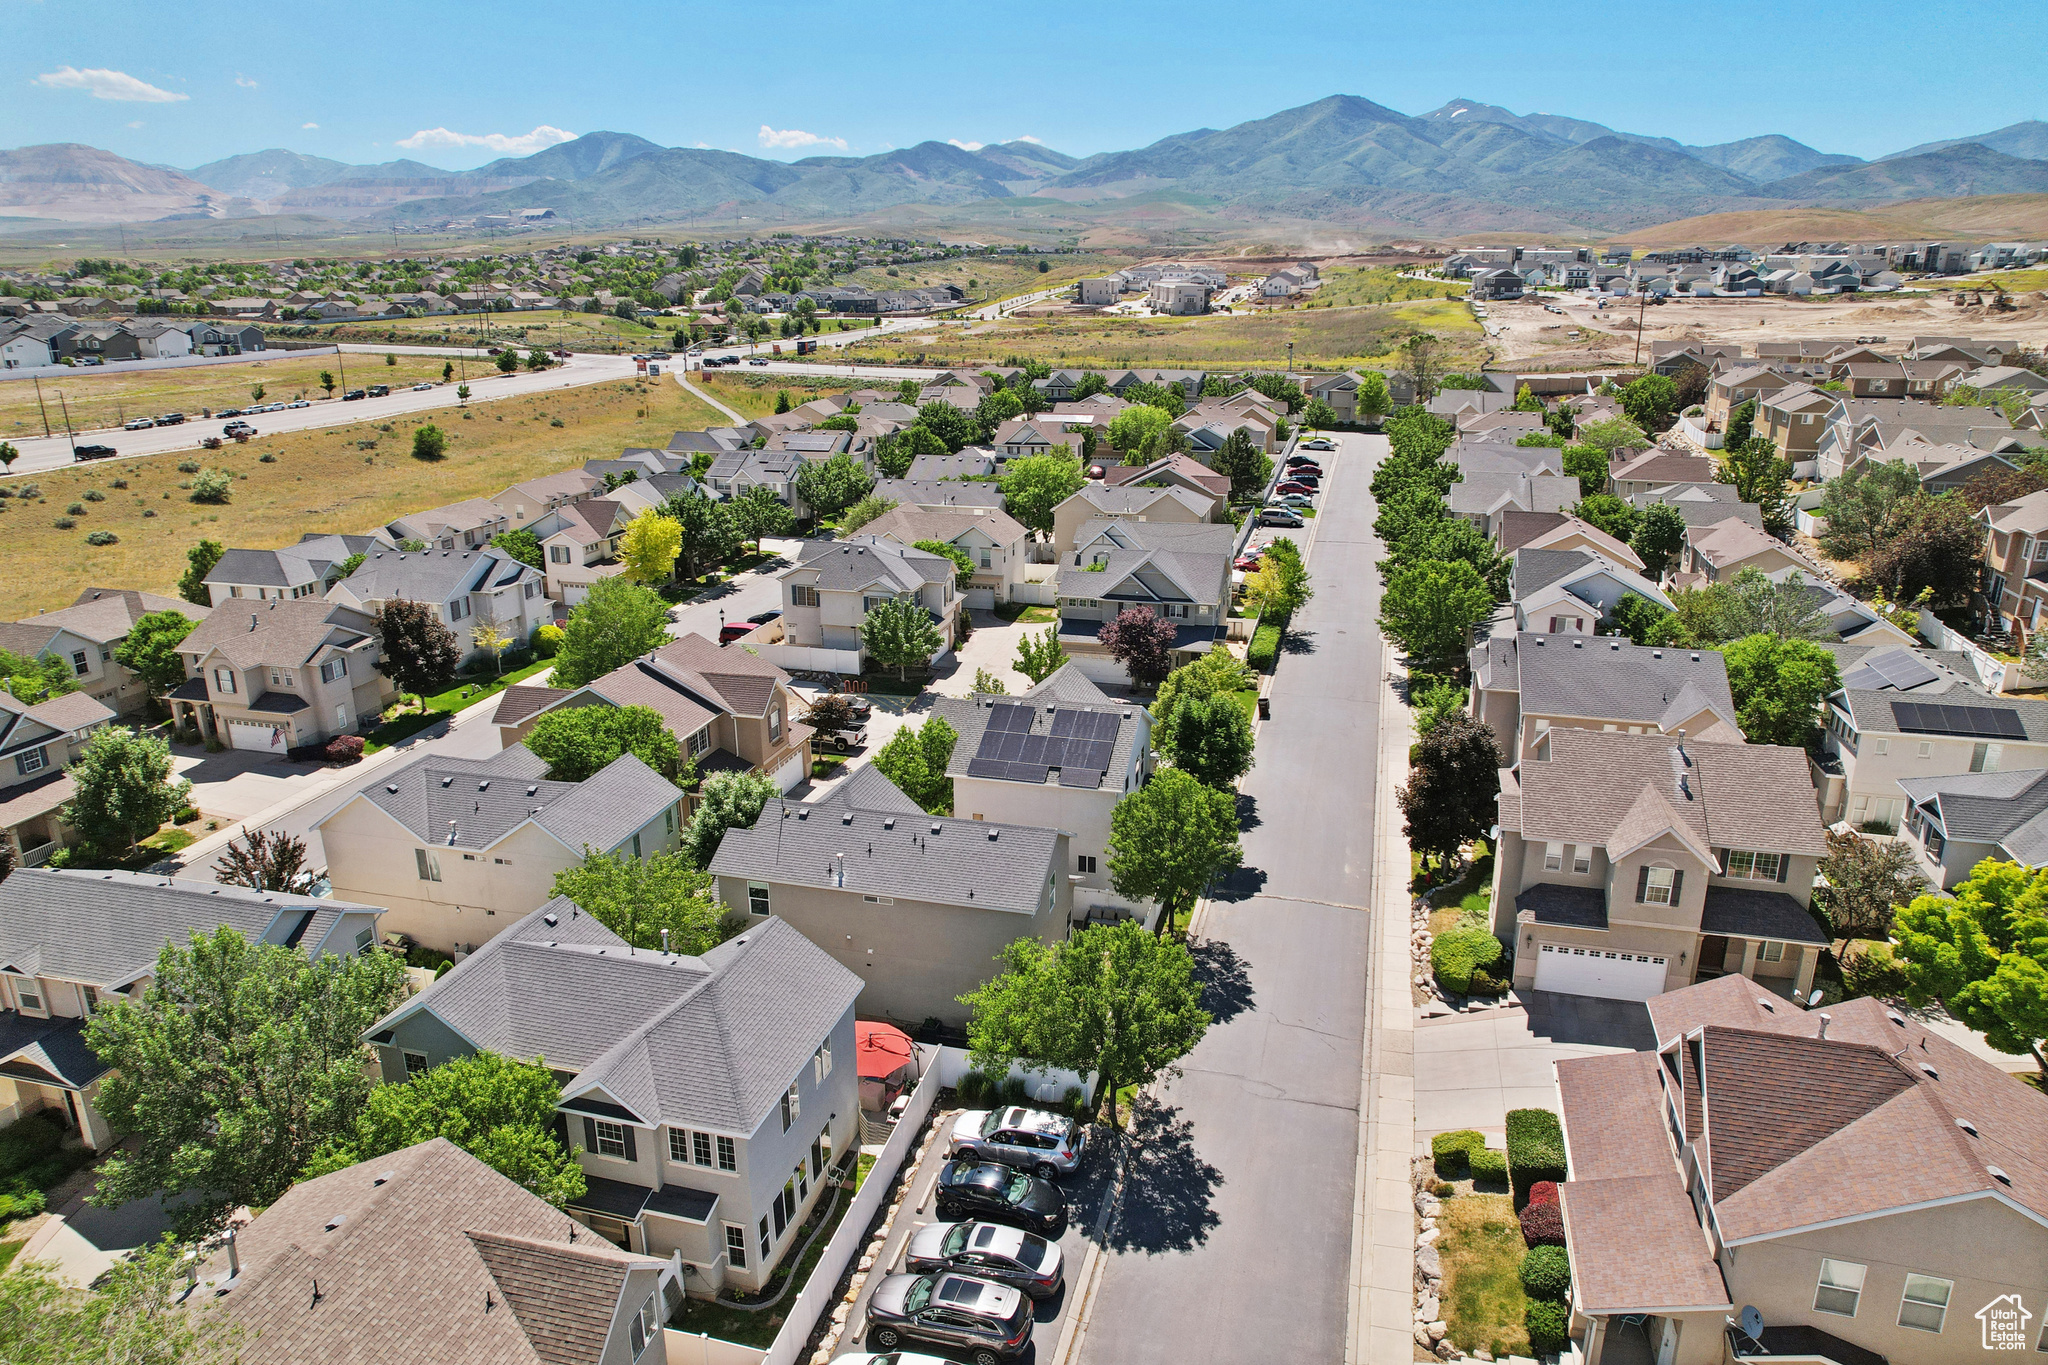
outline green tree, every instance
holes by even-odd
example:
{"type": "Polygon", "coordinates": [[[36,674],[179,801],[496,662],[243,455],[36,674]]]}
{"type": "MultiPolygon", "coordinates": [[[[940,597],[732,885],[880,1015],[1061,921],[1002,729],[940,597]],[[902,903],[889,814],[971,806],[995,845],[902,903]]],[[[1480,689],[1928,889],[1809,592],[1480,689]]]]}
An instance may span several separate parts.
{"type": "Polygon", "coordinates": [[[1098,638],[1115,661],[1126,669],[1134,685],[1140,688],[1157,687],[1172,669],[1172,652],[1177,633],[1172,623],[1143,608],[1132,607],[1121,610],[1115,618],[1099,627],[1098,638]]]}
{"type": "Polygon", "coordinates": [[[1410,704],[1414,710],[1417,735],[1428,734],[1440,725],[1463,715],[1468,697],[1467,691],[1448,678],[1436,677],[1425,680],[1419,690],[1411,693],[1410,704]]]}
{"type": "Polygon", "coordinates": [[[777,391],[773,412],[778,415],[788,413],[792,407],[787,389],[777,391]]]}
{"type": "Polygon", "coordinates": [[[869,656],[881,667],[896,669],[898,678],[907,678],[910,668],[924,668],[945,642],[929,611],[913,598],[890,597],[879,602],[865,614],[859,629],[862,642],[869,656]]]}
{"type": "Polygon", "coordinates": [[[1810,641],[1781,638],[1770,634],[1756,634],[1736,641],[1723,650],[1731,695],[1737,708],[1737,721],[1749,743],[1804,747],[1816,736],[1821,702],[1841,686],[1834,655],[1810,641]]]}
{"type": "Polygon", "coordinates": [[[1757,407],[1756,401],[1751,399],[1737,406],[1731,413],[1724,436],[1724,448],[1744,444],[1752,437],[1753,423],[1757,407]]]}
{"type": "Polygon", "coordinates": [[[773,781],[764,772],[718,772],[703,782],[699,805],[683,836],[683,849],[699,868],[707,868],[726,830],[733,828],[751,828],[767,802],[779,794],[773,781]]]}
{"type": "Polygon", "coordinates": [[[457,395],[460,403],[466,406],[467,401],[471,395],[470,388],[466,382],[458,385],[457,390],[457,395]]]}
{"type": "Polygon", "coordinates": [[[1421,405],[1433,396],[1444,366],[1443,343],[1432,334],[1416,333],[1410,335],[1399,347],[1401,369],[1410,379],[1415,403],[1421,405]]]}
{"type": "Polygon", "coordinates": [[[1623,387],[1621,398],[1622,407],[1628,418],[1646,433],[1662,433],[1671,425],[1678,395],[1678,385],[1670,377],[1650,372],[1623,387]]]}
{"type": "Polygon", "coordinates": [[[959,735],[943,717],[933,715],[920,726],[902,726],[876,754],[872,764],[900,790],[927,811],[934,814],[949,814],[953,807],[953,783],[946,771],[959,735]]]}
{"type": "Polygon", "coordinates": [[[56,696],[65,695],[78,690],[75,674],[64,660],[54,655],[32,658],[0,648],[0,686],[18,701],[32,706],[56,696]]]}
{"type": "Polygon", "coordinates": [[[1814,889],[1813,906],[1827,926],[1839,961],[1850,939],[1890,940],[1896,908],[1907,904],[1928,888],[1912,846],[1904,840],[1871,838],[1851,831],[1826,833],[1828,853],[1819,866],[1822,882],[1814,889]]]}
{"type": "Polygon", "coordinates": [[[196,503],[217,505],[228,501],[232,489],[233,477],[226,471],[208,468],[203,469],[193,476],[190,482],[189,500],[196,503]]]}
{"type": "Polygon", "coordinates": [[[302,1178],[309,1179],[437,1138],[446,1139],[557,1209],[585,1193],[588,1183],[576,1159],[553,1133],[561,1087],[543,1062],[528,1063],[485,1051],[445,1062],[400,1083],[375,1087],[351,1135],[317,1154],[302,1178]]]}
{"type": "Polygon", "coordinates": [[[1087,398],[1108,391],[1108,385],[1105,377],[1100,373],[1091,371],[1083,375],[1077,383],[1072,396],[1072,401],[1081,401],[1087,398]]]}
{"type": "Polygon", "coordinates": [[[1984,526],[1972,516],[1967,505],[1955,493],[1936,496],[1919,492],[1895,508],[1889,532],[1881,546],[1865,563],[1866,576],[1887,591],[1894,602],[1915,601],[1926,594],[1931,605],[1948,606],[1966,602],[1977,583],[1984,540],[1984,526]]]}
{"type": "Polygon", "coordinates": [[[179,596],[187,601],[203,607],[211,607],[211,594],[204,581],[218,563],[225,549],[222,542],[204,538],[187,552],[188,568],[178,581],[179,596]]]}
{"type": "MultiPolygon", "coordinates": [[[[1677,645],[1682,643],[1674,626],[1668,624],[1676,617],[1673,612],[1635,593],[1625,593],[1610,611],[1606,628],[1596,633],[1624,636],[1636,645],[1677,645]]],[[[1698,647],[1686,640],[1687,647],[1698,647]]]]}
{"type": "Polygon", "coordinates": [[[846,510],[840,521],[840,529],[843,534],[849,535],[898,506],[897,501],[870,494],[846,510]]]}
{"type": "Polygon", "coordinates": [[[1661,578],[1667,566],[1675,559],[1686,542],[1687,525],[1682,514],[1671,504],[1658,502],[1642,510],[1629,538],[1630,547],[1644,563],[1646,575],[1654,582],[1661,578]]]}
{"type": "Polygon", "coordinates": [[[768,535],[789,536],[796,530],[795,517],[790,508],[765,486],[755,485],[723,504],[740,539],[752,541],[759,553],[761,538],[768,535]]]}
{"type": "Polygon", "coordinates": [[[1230,500],[1236,503],[1249,503],[1261,495],[1273,471],[1272,461],[1259,447],[1247,429],[1240,427],[1230,433],[1216,455],[1213,467],[1217,473],[1226,475],[1231,479],[1230,500]]]}
{"type": "Polygon", "coordinates": [[[186,660],[178,647],[198,623],[175,609],[145,613],[137,619],[128,634],[114,649],[116,661],[137,674],[154,694],[159,696],[186,681],[186,660]]]}
{"type": "Polygon", "coordinates": [[[436,425],[429,423],[415,429],[413,435],[412,454],[413,458],[426,461],[438,461],[446,455],[447,437],[436,425]]]}
{"type": "Polygon", "coordinates": [[[1163,408],[1142,404],[1133,404],[1117,414],[1107,425],[1107,438],[1115,449],[1131,457],[1144,458],[1174,420],[1163,408]]]}
{"type": "Polygon", "coordinates": [[[1404,536],[1392,545],[1393,555],[1378,564],[1383,578],[1413,564],[1431,561],[1448,562],[1462,560],[1474,566],[1499,601],[1508,597],[1511,563],[1482,529],[1461,517],[1442,516],[1431,520],[1418,520],[1404,536]]]}
{"type": "Polygon", "coordinates": [[[964,592],[972,579],[975,569],[972,559],[964,549],[949,542],[933,539],[914,541],[913,548],[951,560],[956,568],[956,587],[964,592]]]}
{"type": "Polygon", "coordinates": [[[1314,592],[1297,544],[1289,537],[1281,536],[1269,544],[1258,568],[1246,576],[1245,597],[1260,609],[1262,617],[1270,615],[1277,618],[1283,626],[1313,598],[1314,592]]]}
{"type": "Polygon", "coordinates": [[[956,453],[966,446],[986,438],[986,434],[974,416],[943,400],[935,399],[921,405],[914,425],[929,430],[945,444],[948,453],[956,453]]]}
{"type": "Polygon", "coordinates": [[[1528,384],[1522,383],[1518,387],[1511,410],[1520,412],[1541,413],[1545,410],[1541,399],[1536,396],[1528,384]]]}
{"type": "Polygon", "coordinates": [[[1920,895],[1894,917],[1895,954],[1905,967],[1909,1001],[1919,1006],[1936,1000],[1967,1027],[1982,1032],[1991,1047],[2014,1056],[2032,1053],[2048,1080],[2040,1042],[2048,1033],[2048,870],[2033,870],[2016,863],[1985,859],[1949,898],[1934,894],[1920,895]]]}
{"type": "Polygon", "coordinates": [[[1571,445],[1564,448],[1562,456],[1564,474],[1579,479],[1582,496],[1588,497],[1604,492],[1610,473],[1609,459],[1606,452],[1593,445],[1571,445]]]}
{"type": "Polygon", "coordinates": [[[584,601],[570,611],[551,681],[555,687],[577,688],[669,642],[667,606],[654,591],[616,576],[597,580],[584,601]]]}
{"type": "Polygon", "coordinates": [[[1392,401],[1384,375],[1376,370],[1366,370],[1359,373],[1359,384],[1355,400],[1357,413],[1362,419],[1375,420],[1383,417],[1392,410],[1392,401]]]}
{"type": "Polygon", "coordinates": [[[1617,453],[1647,445],[1650,441],[1643,429],[1627,417],[1614,417],[1586,425],[1579,430],[1576,439],[1581,444],[1599,449],[1611,460],[1617,453]]]}
{"type": "Polygon", "coordinates": [[[1574,507],[1573,513],[1582,520],[1626,544],[1631,540],[1641,514],[1633,507],[1619,498],[1605,493],[1599,493],[1583,499],[1574,507]]]}
{"type": "Polygon", "coordinates": [[[1065,941],[1049,944],[1030,938],[1016,940],[1002,951],[1003,973],[960,999],[971,1010],[968,1032],[972,1063],[986,1075],[1004,1076],[1019,1062],[1027,1068],[1062,1068],[1096,1076],[1096,1102],[1108,1104],[1110,1122],[1116,1123],[1116,1094],[1123,1086],[1143,1086],[1166,1074],[1200,1042],[1213,1017],[1201,1007],[1202,984],[1196,979],[1191,955],[1183,944],[1154,938],[1133,921],[1083,928],[1065,941]]]}
{"type": "Polygon", "coordinates": [[[1456,857],[1462,848],[1486,830],[1496,820],[1500,769],[1509,762],[1492,727],[1460,713],[1425,731],[1414,747],[1408,782],[1395,793],[1406,820],[1405,831],[1411,850],[1441,865],[1456,857]]]}
{"type": "Polygon", "coordinates": [[[167,822],[187,803],[192,787],[191,781],[175,779],[168,742],[162,737],[110,726],[95,731],[65,771],[75,787],[74,799],[59,810],[60,819],[75,829],[87,845],[106,854],[120,854],[167,822]]]}
{"type": "Polygon", "coordinates": [[[53,1262],[19,1261],[0,1281],[0,1357],[13,1365],[81,1365],[82,1361],[124,1365],[233,1365],[240,1359],[245,1330],[202,1296],[188,1297],[187,1256],[197,1251],[167,1236],[116,1261],[87,1295],[58,1279],[53,1262]]]}
{"type": "Polygon", "coordinates": [[[1335,427],[1338,423],[1339,419],[1335,411],[1321,399],[1309,399],[1303,410],[1301,423],[1304,428],[1315,430],[1326,430],[1335,427]]]}
{"type": "Polygon", "coordinates": [[[725,503],[715,500],[698,490],[667,496],[660,510],[682,528],[675,572],[685,580],[694,580],[705,570],[725,560],[737,552],[741,539],[736,516],[725,503]]]}
{"type": "Polygon", "coordinates": [[[1491,590],[1470,563],[1460,561],[1451,563],[1422,562],[1402,570],[1386,583],[1378,624],[1383,633],[1396,641],[1421,671],[1444,671],[1462,666],[1473,629],[1492,614],[1495,600],[1491,590]]]}
{"type": "Polygon", "coordinates": [[[219,884],[240,886],[259,891],[284,891],[296,894],[310,894],[314,883],[313,873],[305,868],[307,849],[304,841],[282,829],[268,830],[259,828],[246,831],[242,838],[229,843],[216,865],[215,879],[219,884]]]}
{"type": "Polygon", "coordinates": [[[589,705],[546,712],[537,719],[524,742],[526,747],[548,764],[549,780],[581,783],[623,755],[630,752],[656,772],[674,781],[683,768],[677,740],[659,712],[644,706],[589,705]]]}
{"type": "Polygon", "coordinates": [[[1921,492],[1919,471],[1904,459],[1888,463],[1869,462],[1847,469],[1825,484],[1818,513],[1826,518],[1827,528],[1820,538],[1821,547],[1832,559],[1856,559],[1880,549],[1898,507],[1921,492]]]}
{"type": "Polygon", "coordinates": [[[1164,936],[1182,911],[1189,910],[1214,877],[1242,863],[1235,794],[1206,785],[1190,773],[1169,767],[1156,772],[1151,781],[1122,798],[1113,809],[1107,856],[1112,885],[1118,896],[1160,903],[1159,931],[1164,936]]]}
{"type": "Polygon", "coordinates": [[[1765,532],[1789,542],[1794,530],[1794,509],[1786,488],[1792,472],[1792,462],[1779,457],[1775,445],[1766,437],[1752,437],[1740,446],[1725,443],[1718,471],[1720,481],[1735,486],[1740,501],[1756,503],[1761,508],[1765,532]]]}
{"type": "Polygon", "coordinates": [[[1235,695],[1213,694],[1185,699],[1170,709],[1167,720],[1153,731],[1155,745],[1179,770],[1186,771],[1209,786],[1229,788],[1253,766],[1254,733],[1248,713],[1235,695]]]}
{"type": "Polygon", "coordinates": [[[1754,634],[1770,634],[1783,639],[1814,641],[1826,639],[1831,632],[1827,619],[1814,601],[1801,574],[1794,572],[1781,582],[1771,580],[1753,566],[1740,571],[1731,583],[1712,585],[1706,590],[1715,615],[1719,641],[1740,639],[1754,634]]]}
{"type": "Polygon", "coordinates": [[[401,693],[419,696],[454,675],[463,654],[453,632],[440,621],[436,604],[393,598],[375,616],[374,629],[380,648],[379,668],[393,681],[401,693]]]}
{"type": "Polygon", "coordinates": [[[645,584],[666,582],[674,576],[675,564],[681,549],[683,534],[679,523],[651,507],[642,509],[627,526],[620,540],[620,559],[624,569],[623,576],[634,583],[645,584]]]}
{"type": "Polygon", "coordinates": [[[514,348],[507,347],[498,354],[495,363],[497,368],[502,374],[509,375],[519,368],[519,356],[514,348]]]}
{"type": "Polygon", "coordinates": [[[1007,694],[1007,687],[1003,680],[985,668],[978,667],[972,689],[974,693],[1001,695],[1007,694]]]}
{"type": "Polygon", "coordinates": [[[1068,657],[1059,642],[1057,626],[1048,626],[1042,634],[1036,635],[1027,632],[1020,637],[1017,655],[1014,666],[1035,684],[1041,682],[1064,664],[1068,657]]]}
{"type": "Polygon", "coordinates": [[[974,417],[985,430],[992,433],[1003,422],[1022,416],[1024,411],[1024,403],[1020,394],[1014,390],[998,388],[979,403],[974,417]]]}
{"type": "Polygon", "coordinates": [[[794,481],[794,491],[816,517],[832,517],[866,497],[874,488],[874,481],[851,455],[843,451],[822,462],[805,462],[794,481]]]}
{"type": "Polygon", "coordinates": [[[1050,535],[1053,527],[1053,509],[1084,487],[1086,480],[1080,461],[1062,452],[1011,459],[999,483],[1008,514],[1031,530],[1050,535]]]}
{"type": "Polygon", "coordinates": [[[545,571],[544,555],[538,539],[532,531],[523,528],[499,533],[490,540],[490,545],[503,551],[514,560],[540,571],[545,571]]]}
{"type": "Polygon", "coordinates": [[[1226,650],[1211,650],[1172,671],[1160,685],[1151,708],[1155,734],[1168,725],[1174,711],[1181,702],[1217,695],[1226,695],[1256,687],[1256,677],[1248,666],[1226,650]]]}
{"type": "Polygon", "coordinates": [[[143,996],[95,1011],[86,1023],[86,1042],[109,1071],[101,1084],[97,1106],[114,1130],[134,1138],[101,1166],[93,1202],[108,1209],[143,1197],[191,1195],[175,1215],[180,1229],[192,1234],[217,1229],[235,1208],[275,1203],[320,1148],[352,1133],[370,1091],[363,1033],[404,996],[403,962],[388,953],[325,957],[313,962],[301,948],[251,943],[230,927],[192,935],[188,945],[165,944],[143,996]]]}
{"type": "MultiPolygon", "coordinates": [[[[719,773],[705,783],[707,804],[698,811],[686,833],[684,851],[655,853],[642,859],[623,852],[602,854],[586,848],[581,862],[556,873],[550,895],[565,897],[639,950],[661,950],[665,930],[669,952],[698,956],[717,944],[723,911],[714,898],[713,880],[688,850],[702,820],[707,832],[722,815],[735,815],[754,789],[754,783],[721,783],[714,793],[712,784],[722,778],[756,778],[773,786],[762,774],[719,773]],[[715,797],[718,814],[706,821],[705,812],[715,797]]],[[[723,827],[707,840],[714,853],[723,827]]],[[[759,816],[758,803],[746,823],[759,816]]]]}

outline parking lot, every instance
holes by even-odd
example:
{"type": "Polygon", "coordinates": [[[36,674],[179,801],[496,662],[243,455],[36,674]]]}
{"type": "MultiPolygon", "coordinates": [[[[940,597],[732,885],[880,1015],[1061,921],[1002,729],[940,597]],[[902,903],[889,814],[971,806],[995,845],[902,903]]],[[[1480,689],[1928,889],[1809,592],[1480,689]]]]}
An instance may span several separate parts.
{"type": "MultiPolygon", "coordinates": [[[[1037,1303],[1032,1339],[1017,1360],[1021,1365],[1046,1365],[1054,1359],[1073,1303],[1076,1284],[1093,1238],[1099,1237],[1114,1166],[1113,1143],[1102,1138],[1100,1128],[1091,1131],[1091,1140],[1077,1172],[1057,1182],[1067,1201],[1068,1226],[1057,1242],[1062,1258],[1065,1283],[1057,1293],[1037,1303]]],[[[916,1230],[938,1221],[934,1204],[937,1176],[946,1162],[944,1137],[939,1138],[910,1177],[901,1210],[848,1318],[849,1328],[840,1348],[842,1354],[860,1354],[854,1345],[865,1340],[867,1303],[874,1289],[887,1274],[901,1271],[906,1243],[916,1230]]],[[[900,1349],[947,1356],[955,1355],[936,1344],[906,1340],[900,1349]]],[[[941,1134],[949,1131],[960,1110],[937,1113],[933,1123],[941,1134]]]]}

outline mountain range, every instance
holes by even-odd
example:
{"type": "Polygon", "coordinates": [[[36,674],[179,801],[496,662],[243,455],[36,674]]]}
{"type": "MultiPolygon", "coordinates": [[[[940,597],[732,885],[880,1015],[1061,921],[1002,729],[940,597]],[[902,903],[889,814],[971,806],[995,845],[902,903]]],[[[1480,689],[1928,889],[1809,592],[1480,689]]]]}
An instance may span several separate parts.
{"type": "Polygon", "coordinates": [[[1026,140],[972,148],[932,141],[868,156],[816,156],[785,162],[714,150],[664,147],[628,133],[594,132],[532,154],[458,173],[407,160],[357,166],[279,149],[233,156],[185,170],[141,165],[93,148],[64,143],[0,153],[0,215],[93,221],[242,217],[278,213],[415,225],[543,206],[577,227],[770,219],[791,223],[856,221],[919,206],[999,205],[1061,207],[1107,216],[1175,202],[1252,220],[1268,214],[1366,224],[1423,234],[1469,230],[1618,231],[1691,215],[1798,205],[1863,207],[1916,199],[2048,192],[2048,123],[2028,121],[1983,134],[1925,143],[1872,161],[1820,151],[1777,133],[1701,147],[1545,112],[1524,115],[1466,98],[1413,117],[1359,97],[1338,95],[1231,127],[1178,133],[1141,148],[1078,159],[1026,140]]]}

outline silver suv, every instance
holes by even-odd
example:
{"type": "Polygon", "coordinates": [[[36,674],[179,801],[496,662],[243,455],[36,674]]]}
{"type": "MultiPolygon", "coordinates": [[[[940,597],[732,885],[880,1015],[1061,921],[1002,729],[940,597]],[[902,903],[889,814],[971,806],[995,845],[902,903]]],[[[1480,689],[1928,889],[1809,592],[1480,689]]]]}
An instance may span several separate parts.
{"type": "Polygon", "coordinates": [[[961,1160],[991,1160],[1032,1172],[1045,1180],[1074,1172],[1085,1148],[1086,1136],[1078,1122],[1053,1114],[1017,1106],[989,1111],[965,1111],[957,1117],[949,1138],[948,1155],[961,1160]]]}

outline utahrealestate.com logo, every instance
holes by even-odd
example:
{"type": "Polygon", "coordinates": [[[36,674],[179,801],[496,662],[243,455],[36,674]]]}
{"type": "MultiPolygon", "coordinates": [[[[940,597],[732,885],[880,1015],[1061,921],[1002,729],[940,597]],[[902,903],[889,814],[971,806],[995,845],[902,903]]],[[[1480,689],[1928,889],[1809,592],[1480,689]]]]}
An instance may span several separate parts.
{"type": "Polygon", "coordinates": [[[2024,1307],[2019,1294],[2008,1294],[1995,1299],[1976,1312],[1976,1316],[1982,1324],[1982,1343],[1985,1350],[2029,1350],[2027,1326],[2033,1315],[2024,1307]]]}

